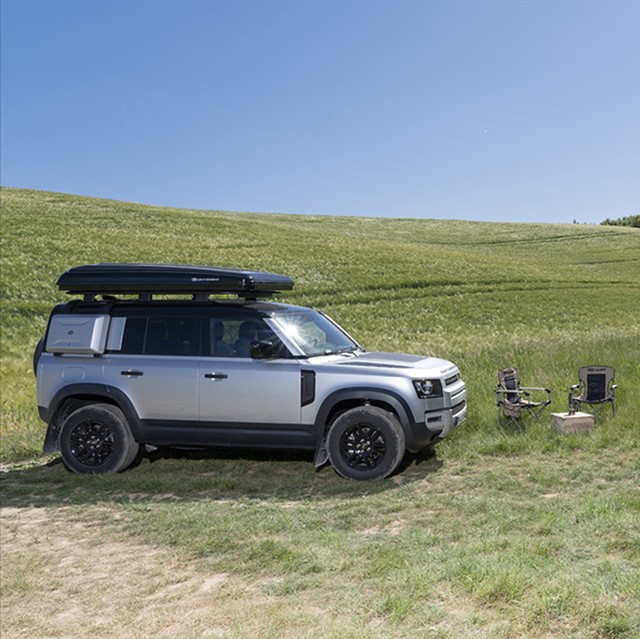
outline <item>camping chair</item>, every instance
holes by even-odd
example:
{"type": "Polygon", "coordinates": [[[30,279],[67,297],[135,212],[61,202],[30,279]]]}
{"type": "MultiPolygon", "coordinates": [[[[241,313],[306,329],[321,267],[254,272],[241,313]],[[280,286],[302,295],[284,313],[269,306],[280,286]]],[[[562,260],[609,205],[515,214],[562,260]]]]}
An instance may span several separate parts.
{"type": "Polygon", "coordinates": [[[614,379],[614,368],[602,366],[588,366],[579,368],[579,383],[570,387],[569,408],[583,409],[594,415],[598,414],[607,403],[611,403],[612,415],[615,415],[614,394],[617,385],[613,383],[614,379]]]}
{"type": "Polygon", "coordinates": [[[499,383],[496,389],[496,401],[498,409],[498,427],[511,423],[516,424],[524,412],[528,412],[538,421],[543,411],[551,402],[551,390],[547,388],[535,387],[521,387],[520,382],[520,376],[518,368],[508,368],[498,372],[499,383]],[[539,401],[533,401],[532,392],[541,396],[542,392],[546,393],[546,399],[539,401]]]}

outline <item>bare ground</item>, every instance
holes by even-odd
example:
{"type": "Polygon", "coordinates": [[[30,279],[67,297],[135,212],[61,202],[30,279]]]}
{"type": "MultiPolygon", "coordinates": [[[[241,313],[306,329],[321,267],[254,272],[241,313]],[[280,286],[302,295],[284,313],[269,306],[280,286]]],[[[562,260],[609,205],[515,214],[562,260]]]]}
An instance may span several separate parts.
{"type": "Polygon", "coordinates": [[[240,621],[237,617],[247,606],[247,597],[254,597],[258,605],[265,595],[224,574],[205,574],[197,571],[195,565],[179,561],[165,550],[114,540],[104,533],[99,524],[74,520],[68,508],[25,508],[5,507],[0,514],[0,537],[2,545],[2,605],[0,619],[0,634],[3,639],[63,637],[222,637],[234,633],[234,626],[240,621]]]}

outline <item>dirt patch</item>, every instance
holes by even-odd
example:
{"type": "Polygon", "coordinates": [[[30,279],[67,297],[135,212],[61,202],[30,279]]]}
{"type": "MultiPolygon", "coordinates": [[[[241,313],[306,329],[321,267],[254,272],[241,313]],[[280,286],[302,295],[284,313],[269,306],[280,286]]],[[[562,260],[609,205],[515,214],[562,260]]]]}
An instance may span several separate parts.
{"type": "Polygon", "coordinates": [[[2,508],[0,519],[2,582],[2,613],[0,617],[0,634],[3,639],[65,637],[224,637],[233,631],[233,603],[247,594],[244,585],[224,574],[206,574],[194,564],[181,562],[164,549],[116,540],[97,523],[77,520],[69,508],[12,508],[2,508]]]}

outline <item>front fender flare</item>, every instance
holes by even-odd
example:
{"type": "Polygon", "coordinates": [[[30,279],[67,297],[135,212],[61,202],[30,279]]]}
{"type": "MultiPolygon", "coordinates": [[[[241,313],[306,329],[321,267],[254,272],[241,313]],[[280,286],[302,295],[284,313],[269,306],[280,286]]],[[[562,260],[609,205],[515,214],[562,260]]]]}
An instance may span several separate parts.
{"type": "Polygon", "coordinates": [[[389,405],[397,416],[406,438],[408,448],[412,448],[415,440],[413,429],[414,422],[410,407],[401,395],[386,389],[363,387],[336,391],[325,398],[318,411],[315,422],[315,429],[318,434],[318,438],[314,460],[314,464],[317,469],[328,462],[328,453],[326,449],[326,437],[329,425],[328,420],[334,408],[340,403],[356,401],[363,404],[369,403],[389,405]]]}

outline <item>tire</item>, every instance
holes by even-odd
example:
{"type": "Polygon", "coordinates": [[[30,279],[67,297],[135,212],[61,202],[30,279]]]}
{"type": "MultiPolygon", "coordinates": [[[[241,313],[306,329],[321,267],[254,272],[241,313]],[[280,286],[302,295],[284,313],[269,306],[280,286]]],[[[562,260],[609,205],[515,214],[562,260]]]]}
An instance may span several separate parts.
{"type": "Polygon", "coordinates": [[[60,448],[62,459],[67,469],[75,473],[84,474],[96,474],[120,472],[132,465],[139,451],[139,446],[132,435],[123,413],[118,407],[108,404],[90,404],[75,411],[64,421],[60,434],[60,448]]]}
{"type": "Polygon", "coordinates": [[[380,408],[371,406],[361,406],[349,410],[340,415],[331,426],[327,438],[327,447],[329,460],[337,473],[345,478],[355,480],[365,480],[382,479],[393,473],[401,462],[405,453],[406,444],[403,430],[396,417],[391,413],[380,408]]]}

